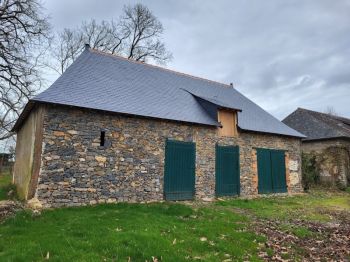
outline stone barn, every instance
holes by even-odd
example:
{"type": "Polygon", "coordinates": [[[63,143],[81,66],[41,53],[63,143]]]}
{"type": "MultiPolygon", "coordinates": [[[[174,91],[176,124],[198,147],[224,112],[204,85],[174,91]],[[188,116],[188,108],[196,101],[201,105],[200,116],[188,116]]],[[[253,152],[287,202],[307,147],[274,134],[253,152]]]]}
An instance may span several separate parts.
{"type": "Polygon", "coordinates": [[[309,154],[315,158],[315,166],[319,173],[321,182],[330,183],[334,185],[339,185],[342,187],[350,186],[350,119],[300,108],[299,108],[283,120],[284,123],[308,136],[302,140],[302,150],[305,154],[309,154]]]}
{"type": "Polygon", "coordinates": [[[210,199],[219,196],[255,195],[269,193],[293,193],[301,191],[300,143],[303,135],[279,121],[241,94],[232,86],[173,71],[144,63],[138,62],[87,48],[80,56],[52,86],[28,102],[13,129],[17,132],[16,161],[13,175],[20,197],[27,200],[34,198],[44,207],[69,206],[109,202],[137,202],[173,200],[210,199]]]}

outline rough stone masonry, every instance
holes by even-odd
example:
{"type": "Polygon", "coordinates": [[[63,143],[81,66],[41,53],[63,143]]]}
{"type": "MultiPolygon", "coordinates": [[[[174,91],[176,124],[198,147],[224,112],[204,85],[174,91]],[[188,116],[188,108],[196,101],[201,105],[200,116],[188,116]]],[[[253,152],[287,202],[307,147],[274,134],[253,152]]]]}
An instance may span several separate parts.
{"type": "Polygon", "coordinates": [[[240,149],[240,172],[241,196],[257,195],[257,169],[256,148],[260,147],[286,150],[286,176],[289,193],[301,192],[300,140],[296,138],[248,132],[240,132],[237,137],[219,137],[216,128],[179,122],[126,116],[60,106],[47,106],[43,114],[42,149],[40,171],[35,193],[35,197],[43,207],[71,206],[110,202],[132,202],[159,201],[163,200],[163,181],[165,149],[166,139],[173,139],[183,141],[192,141],[196,143],[196,199],[213,198],[215,194],[215,144],[226,145],[238,145],[240,149]],[[100,147],[100,137],[101,131],[105,131],[105,145],[100,147]]]}

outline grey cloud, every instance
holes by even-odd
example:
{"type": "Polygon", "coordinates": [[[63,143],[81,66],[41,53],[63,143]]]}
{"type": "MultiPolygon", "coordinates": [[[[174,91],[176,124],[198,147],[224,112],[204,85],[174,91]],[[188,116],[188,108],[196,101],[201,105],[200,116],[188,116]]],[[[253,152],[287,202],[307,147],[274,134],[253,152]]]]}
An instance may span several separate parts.
{"type": "MultiPolygon", "coordinates": [[[[277,117],[282,118],[299,106],[322,111],[328,106],[333,106],[338,113],[350,117],[350,109],[347,105],[350,95],[350,1],[344,0],[333,1],[329,0],[309,1],[300,0],[270,1],[253,0],[219,1],[202,0],[186,1],[174,1],[149,0],[144,2],[162,22],[165,29],[164,40],[169,50],[173,52],[174,60],[169,64],[169,68],[223,82],[233,82],[237,89],[277,117]]],[[[46,0],[45,4],[52,17],[52,22],[56,29],[78,25],[83,20],[93,18],[98,19],[117,19],[124,4],[135,3],[135,1],[121,1],[107,0],[102,2],[97,0],[53,1],[46,0]]]]}

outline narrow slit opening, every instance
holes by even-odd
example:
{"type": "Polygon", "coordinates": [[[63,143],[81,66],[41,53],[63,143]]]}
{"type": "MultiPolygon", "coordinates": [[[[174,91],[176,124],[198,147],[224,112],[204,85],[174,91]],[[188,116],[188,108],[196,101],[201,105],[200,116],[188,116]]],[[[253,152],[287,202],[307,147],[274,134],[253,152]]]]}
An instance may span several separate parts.
{"type": "Polygon", "coordinates": [[[105,144],[105,131],[101,131],[100,138],[100,146],[104,146],[105,144]]]}

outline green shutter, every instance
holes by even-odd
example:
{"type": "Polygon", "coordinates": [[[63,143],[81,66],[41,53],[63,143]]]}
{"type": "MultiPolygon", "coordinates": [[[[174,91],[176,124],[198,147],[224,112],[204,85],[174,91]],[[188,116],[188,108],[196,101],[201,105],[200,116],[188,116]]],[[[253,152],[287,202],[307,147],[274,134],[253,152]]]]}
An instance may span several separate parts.
{"type": "Polygon", "coordinates": [[[285,155],[283,151],[273,150],[271,152],[272,173],[273,188],[275,193],[287,192],[286,179],[285,155]]]}
{"type": "Polygon", "coordinates": [[[186,142],[176,141],[167,140],[166,144],[165,157],[164,189],[165,200],[190,200],[194,198],[195,190],[195,143],[190,142],[186,142]]]}
{"type": "Polygon", "coordinates": [[[240,183],[239,160],[239,147],[235,146],[221,146],[217,145],[216,148],[216,196],[228,196],[239,195],[240,191],[240,183]]]}
{"type": "Polygon", "coordinates": [[[277,193],[286,192],[287,190],[286,182],[285,159],[284,151],[279,150],[265,149],[257,149],[258,173],[258,191],[260,194],[271,193],[277,193]]]}
{"type": "Polygon", "coordinates": [[[258,193],[261,194],[271,193],[273,192],[272,187],[271,166],[270,151],[267,149],[257,149],[257,153],[258,171],[258,193]]]}

